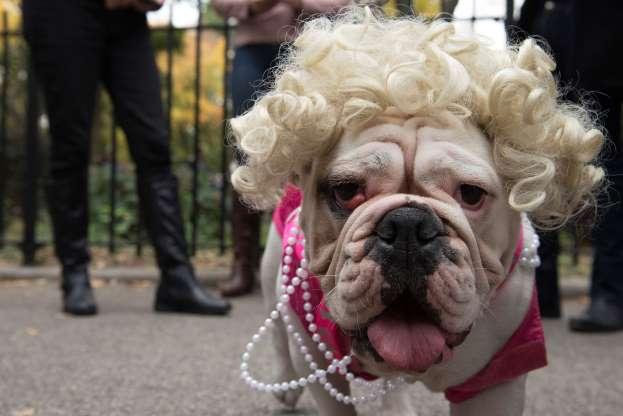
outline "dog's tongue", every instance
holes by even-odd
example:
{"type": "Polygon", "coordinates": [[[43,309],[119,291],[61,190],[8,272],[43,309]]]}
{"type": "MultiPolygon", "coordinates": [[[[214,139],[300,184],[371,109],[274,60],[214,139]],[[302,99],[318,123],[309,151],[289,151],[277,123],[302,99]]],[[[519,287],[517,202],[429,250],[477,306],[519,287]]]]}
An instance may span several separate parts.
{"type": "Polygon", "coordinates": [[[439,360],[440,356],[445,360],[446,356],[450,351],[446,346],[446,339],[441,330],[432,323],[421,318],[409,316],[407,320],[404,313],[398,313],[388,310],[379,316],[376,320],[372,322],[367,331],[368,337],[373,346],[378,353],[387,363],[396,368],[416,372],[424,372],[439,360]]]}

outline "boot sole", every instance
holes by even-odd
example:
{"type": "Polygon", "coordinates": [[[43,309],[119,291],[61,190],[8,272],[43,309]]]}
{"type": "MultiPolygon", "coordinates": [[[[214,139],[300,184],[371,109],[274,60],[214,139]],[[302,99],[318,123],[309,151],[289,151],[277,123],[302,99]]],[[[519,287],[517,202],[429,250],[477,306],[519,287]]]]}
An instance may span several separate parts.
{"type": "Polygon", "coordinates": [[[92,307],[94,308],[90,308],[81,310],[75,310],[64,308],[63,307],[63,312],[69,315],[78,316],[92,316],[97,314],[98,312],[96,307],[92,307]]]}

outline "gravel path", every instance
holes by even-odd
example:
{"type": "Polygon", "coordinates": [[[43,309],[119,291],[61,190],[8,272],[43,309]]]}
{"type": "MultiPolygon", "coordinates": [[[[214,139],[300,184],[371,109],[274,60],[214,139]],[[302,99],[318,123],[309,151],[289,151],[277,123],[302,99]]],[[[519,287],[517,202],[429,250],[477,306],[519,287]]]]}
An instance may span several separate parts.
{"type": "MultiPolygon", "coordinates": [[[[250,336],[265,318],[259,294],[237,300],[231,317],[221,318],[155,314],[150,310],[154,287],[150,284],[107,284],[95,291],[101,314],[91,318],[70,318],[58,312],[59,298],[56,284],[49,281],[5,282],[0,284],[0,416],[118,416],[274,415],[285,414],[271,396],[249,391],[238,379],[239,357],[250,336]]],[[[579,416],[620,416],[623,412],[623,333],[604,335],[575,335],[566,330],[566,321],[545,321],[549,350],[550,365],[529,377],[526,415],[579,416]]],[[[448,414],[442,397],[417,386],[412,393],[422,416],[448,414]]],[[[267,349],[260,349],[253,366],[257,374],[269,374],[271,357],[267,349]]],[[[302,411],[288,414],[313,415],[313,403],[306,393],[301,400],[302,411]]],[[[581,298],[565,302],[566,314],[578,313],[583,307],[581,298]]],[[[375,408],[362,410],[368,415],[376,414],[375,408]]]]}

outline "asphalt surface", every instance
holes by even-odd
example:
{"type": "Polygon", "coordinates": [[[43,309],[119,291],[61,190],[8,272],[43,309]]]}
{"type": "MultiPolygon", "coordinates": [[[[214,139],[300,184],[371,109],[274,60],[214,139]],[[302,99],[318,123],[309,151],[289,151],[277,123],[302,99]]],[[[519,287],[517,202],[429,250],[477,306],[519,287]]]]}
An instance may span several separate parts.
{"type": "MultiPolygon", "coordinates": [[[[315,414],[312,401],[306,393],[300,403],[301,411],[287,414],[270,395],[250,391],[238,378],[239,357],[250,337],[265,318],[259,293],[236,301],[232,316],[225,318],[185,316],[173,314],[156,314],[151,311],[153,285],[108,284],[95,290],[101,314],[90,318],[70,318],[59,312],[59,296],[56,284],[50,281],[4,282],[0,284],[0,416],[87,415],[178,416],[315,414]]],[[[620,416],[623,412],[623,333],[604,335],[577,335],[566,330],[566,320],[550,320],[545,322],[550,364],[547,368],[535,372],[529,377],[526,415],[579,416],[620,416]]],[[[415,386],[412,396],[422,415],[447,415],[447,407],[441,395],[427,392],[422,386],[415,386]]],[[[252,365],[255,374],[269,378],[272,358],[267,348],[259,348],[252,365]]],[[[579,312],[583,306],[581,298],[564,302],[566,316],[579,312]]],[[[361,409],[364,415],[374,415],[379,410],[373,407],[361,409]]]]}

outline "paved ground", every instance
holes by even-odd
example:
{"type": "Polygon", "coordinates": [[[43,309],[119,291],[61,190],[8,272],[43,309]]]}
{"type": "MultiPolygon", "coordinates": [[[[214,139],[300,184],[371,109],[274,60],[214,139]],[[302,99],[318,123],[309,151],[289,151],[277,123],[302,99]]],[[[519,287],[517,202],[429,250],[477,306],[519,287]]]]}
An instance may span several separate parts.
{"type": "MultiPolygon", "coordinates": [[[[57,312],[59,299],[55,283],[42,280],[18,283],[4,282],[0,284],[0,416],[98,415],[109,416],[266,415],[285,414],[270,396],[249,391],[238,379],[239,356],[250,335],[264,318],[259,294],[236,301],[232,316],[228,318],[207,318],[176,315],[157,315],[151,312],[152,284],[109,284],[96,289],[101,313],[95,318],[69,318],[57,312]]],[[[623,334],[584,336],[568,333],[564,321],[546,321],[545,326],[549,346],[550,366],[536,372],[529,379],[526,415],[579,416],[618,416],[623,414],[623,334]]],[[[448,414],[442,396],[429,393],[419,386],[412,392],[423,416],[448,414]]],[[[268,375],[271,358],[267,351],[258,350],[260,354],[253,366],[268,375]]],[[[303,411],[297,414],[314,415],[312,400],[305,394],[301,403],[303,411]]],[[[567,315],[582,309],[581,300],[568,300],[565,305],[567,315]]],[[[373,408],[363,410],[368,416],[376,413],[373,408]]]]}

